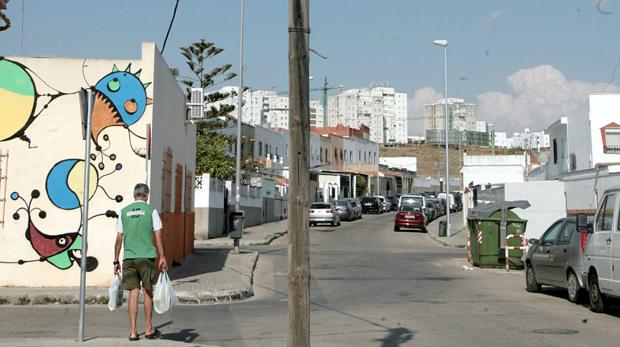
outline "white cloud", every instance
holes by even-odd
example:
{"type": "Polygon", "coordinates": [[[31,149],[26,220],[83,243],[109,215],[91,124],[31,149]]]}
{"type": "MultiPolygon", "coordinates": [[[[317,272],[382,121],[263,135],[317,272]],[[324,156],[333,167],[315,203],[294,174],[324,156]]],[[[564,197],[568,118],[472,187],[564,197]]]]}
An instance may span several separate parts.
{"type": "Polygon", "coordinates": [[[425,87],[415,91],[414,96],[408,100],[408,131],[409,135],[422,135],[424,132],[424,123],[423,119],[424,113],[424,105],[436,102],[438,100],[443,98],[443,95],[430,87],[425,87]]]}
{"type": "Polygon", "coordinates": [[[504,15],[504,10],[499,9],[494,11],[487,17],[487,22],[489,23],[493,23],[504,15]]]}
{"type": "MultiPolygon", "coordinates": [[[[575,80],[569,80],[557,69],[548,64],[519,70],[506,78],[514,93],[508,94],[496,91],[488,91],[478,95],[477,118],[495,123],[496,130],[516,131],[526,127],[536,129],[544,129],[564,114],[576,112],[583,112],[587,107],[587,96],[592,93],[601,92],[605,86],[605,83],[592,83],[575,80]]],[[[611,84],[605,91],[610,92],[619,92],[620,88],[611,84]]]]}

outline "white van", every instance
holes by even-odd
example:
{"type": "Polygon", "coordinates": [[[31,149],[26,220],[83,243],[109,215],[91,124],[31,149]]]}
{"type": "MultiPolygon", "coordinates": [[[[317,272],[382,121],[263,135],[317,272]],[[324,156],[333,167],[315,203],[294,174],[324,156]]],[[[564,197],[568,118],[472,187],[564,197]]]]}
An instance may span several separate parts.
{"type": "Polygon", "coordinates": [[[619,216],[620,196],[620,187],[605,191],[600,201],[593,224],[588,224],[586,215],[582,214],[577,216],[577,231],[590,233],[587,239],[585,247],[583,272],[582,277],[588,288],[591,310],[595,312],[605,312],[608,306],[607,296],[620,297],[620,220],[619,216]]]}

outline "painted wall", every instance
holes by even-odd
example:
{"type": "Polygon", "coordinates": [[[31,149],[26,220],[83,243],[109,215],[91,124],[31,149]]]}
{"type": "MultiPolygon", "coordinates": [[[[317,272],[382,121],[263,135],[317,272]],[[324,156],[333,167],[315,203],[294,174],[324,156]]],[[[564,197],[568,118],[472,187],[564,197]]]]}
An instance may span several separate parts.
{"type": "MultiPolygon", "coordinates": [[[[154,44],[143,44],[141,59],[117,60],[46,58],[0,58],[0,152],[10,154],[4,161],[3,173],[8,177],[1,182],[0,193],[5,194],[3,223],[0,227],[0,261],[13,263],[0,263],[0,286],[79,286],[79,261],[82,238],[81,215],[84,168],[84,144],[78,90],[89,87],[94,90],[93,131],[87,137],[91,142],[90,184],[88,285],[106,286],[111,278],[116,219],[105,216],[107,211],[118,211],[132,200],[133,185],[146,180],[148,165],[142,156],[147,148],[146,130],[149,123],[153,125],[153,143],[184,147],[185,136],[160,130],[157,121],[164,116],[153,109],[152,100],[160,96],[159,109],[169,117],[184,117],[183,100],[173,100],[178,95],[165,79],[169,71],[155,70],[163,67],[154,44]]],[[[150,184],[156,196],[161,190],[161,170],[150,184]]]]}
{"type": "Polygon", "coordinates": [[[539,238],[550,225],[558,219],[566,216],[566,201],[564,193],[564,183],[556,181],[545,181],[541,182],[506,183],[504,187],[505,201],[524,200],[529,201],[531,206],[525,210],[517,209],[513,210],[519,217],[528,220],[526,231],[527,238],[539,238]]]}
{"type": "Polygon", "coordinates": [[[524,182],[525,178],[525,157],[520,155],[497,155],[471,156],[464,154],[462,173],[463,179],[463,184],[468,185],[471,181],[475,185],[495,184],[511,182],[524,182]]]}
{"type": "Polygon", "coordinates": [[[603,139],[601,129],[611,124],[614,128],[613,132],[620,133],[620,99],[620,94],[597,94],[589,96],[590,108],[589,114],[592,158],[592,168],[598,164],[609,163],[616,163],[620,162],[620,152],[604,152],[603,139]]]}

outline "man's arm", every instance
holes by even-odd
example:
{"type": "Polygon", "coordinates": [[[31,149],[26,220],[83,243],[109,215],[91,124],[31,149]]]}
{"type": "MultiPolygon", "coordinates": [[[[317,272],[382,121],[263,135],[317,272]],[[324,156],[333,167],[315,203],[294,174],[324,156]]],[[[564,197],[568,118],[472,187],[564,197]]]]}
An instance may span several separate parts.
{"type": "Polygon", "coordinates": [[[114,250],[114,274],[118,274],[119,273],[121,268],[120,265],[119,258],[123,240],[123,234],[121,233],[117,233],[114,250]]]}
{"type": "Polygon", "coordinates": [[[166,272],[168,269],[167,263],[165,257],[162,240],[161,236],[162,232],[162,229],[157,229],[159,230],[154,231],[155,240],[157,253],[158,255],[158,267],[160,271],[166,272]]]}

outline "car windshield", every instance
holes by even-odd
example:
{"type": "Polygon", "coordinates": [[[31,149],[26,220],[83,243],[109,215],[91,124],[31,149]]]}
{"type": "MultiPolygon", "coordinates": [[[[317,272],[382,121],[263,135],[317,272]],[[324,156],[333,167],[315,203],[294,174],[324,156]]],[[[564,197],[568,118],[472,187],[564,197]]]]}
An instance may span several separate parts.
{"type": "Polygon", "coordinates": [[[364,198],[363,197],[362,202],[366,203],[371,202],[376,202],[376,199],[374,198],[364,198]]]}
{"type": "Polygon", "coordinates": [[[335,202],[337,206],[346,206],[348,205],[346,201],[337,201],[335,202]]]}
{"type": "Polygon", "coordinates": [[[421,208],[419,206],[409,205],[403,205],[399,207],[399,211],[402,212],[421,212],[421,208]]]}
{"type": "Polygon", "coordinates": [[[423,206],[423,198],[421,197],[401,197],[401,201],[400,204],[404,206],[405,205],[406,205],[419,206],[417,207],[423,206]]]}
{"type": "Polygon", "coordinates": [[[328,204],[324,203],[313,203],[311,206],[312,209],[329,209],[332,207],[328,204]]]}

